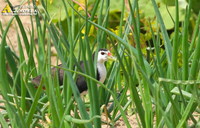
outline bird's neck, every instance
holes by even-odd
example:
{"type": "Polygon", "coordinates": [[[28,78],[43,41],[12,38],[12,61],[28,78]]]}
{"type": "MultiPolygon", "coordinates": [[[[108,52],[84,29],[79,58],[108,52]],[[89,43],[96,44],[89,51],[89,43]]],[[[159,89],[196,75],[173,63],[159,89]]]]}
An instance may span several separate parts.
{"type": "Polygon", "coordinates": [[[99,70],[101,70],[105,69],[105,65],[104,62],[97,62],[97,69],[99,70]]]}
{"type": "Polygon", "coordinates": [[[99,81],[102,83],[104,83],[106,76],[107,73],[106,68],[104,64],[104,61],[103,63],[99,62],[97,62],[97,67],[100,79],[99,77],[99,81]]]}

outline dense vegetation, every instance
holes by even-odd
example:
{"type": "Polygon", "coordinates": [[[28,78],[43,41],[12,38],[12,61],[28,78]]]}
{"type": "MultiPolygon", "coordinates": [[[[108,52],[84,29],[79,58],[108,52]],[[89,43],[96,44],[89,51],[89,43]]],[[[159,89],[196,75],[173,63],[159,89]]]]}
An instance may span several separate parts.
{"type": "MultiPolygon", "coordinates": [[[[71,128],[69,127],[88,128],[92,127],[99,128],[104,124],[114,128],[117,122],[121,117],[126,127],[137,127],[129,121],[130,115],[134,115],[138,127],[144,127],[148,128],[153,127],[183,128],[190,127],[200,127],[200,88],[200,65],[199,61],[200,57],[200,33],[199,28],[200,24],[199,3],[197,0],[186,3],[186,6],[179,5],[178,0],[132,0],[116,0],[66,1],[68,0],[56,1],[52,0],[46,1],[41,1],[32,3],[39,12],[36,16],[30,16],[32,27],[29,33],[25,31],[23,24],[18,15],[14,15],[4,30],[0,20],[0,35],[1,39],[0,50],[0,93],[4,99],[0,99],[1,104],[0,123],[3,128],[7,128],[10,126],[14,128],[40,127],[71,128]],[[96,80],[94,63],[92,60],[92,54],[100,48],[108,48],[116,57],[118,61],[106,63],[108,74],[106,82],[103,84],[96,80]],[[57,77],[53,78],[50,74],[51,64],[51,57],[56,55],[51,53],[51,46],[56,49],[57,61],[61,61],[64,66],[65,74],[63,86],[59,86],[57,77]],[[11,25],[15,20],[18,25],[19,31],[17,30],[19,54],[13,52],[12,48],[8,45],[7,34],[11,25]],[[88,95],[82,99],[75,85],[75,79],[79,73],[87,78],[88,88],[88,95]],[[42,75],[42,82],[38,88],[34,88],[30,79],[38,75],[42,75]],[[80,60],[89,61],[85,73],[79,72],[77,70],[80,60]],[[101,115],[105,115],[106,120],[101,119],[101,115]],[[10,72],[6,71],[9,66],[10,72]],[[95,86],[98,83],[100,87],[95,86]],[[45,85],[45,91],[42,85],[45,85]]],[[[12,7],[11,3],[8,1],[9,6],[12,7]]]]}

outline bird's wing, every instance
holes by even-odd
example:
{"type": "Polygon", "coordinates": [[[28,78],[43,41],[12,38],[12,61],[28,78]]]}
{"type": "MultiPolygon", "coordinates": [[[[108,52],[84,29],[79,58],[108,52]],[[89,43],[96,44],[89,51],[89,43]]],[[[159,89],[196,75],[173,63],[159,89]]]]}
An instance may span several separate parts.
{"type": "MultiPolygon", "coordinates": [[[[59,72],[58,75],[59,81],[59,85],[62,85],[63,84],[63,80],[64,72],[63,70],[59,68],[54,67],[52,68],[51,69],[51,73],[52,77],[55,77],[57,72],[59,72]]],[[[34,77],[31,81],[35,86],[39,86],[39,85],[41,81],[41,75],[34,77]]],[[[57,65],[60,67],[62,67],[62,64],[59,64],[61,65],[57,65]]]]}
{"type": "MultiPolygon", "coordinates": [[[[76,84],[78,88],[80,93],[87,90],[87,84],[84,76],[80,75],[77,75],[76,84]]],[[[80,66],[83,72],[85,72],[84,69],[84,64],[82,60],[80,63],[80,66]]]]}
{"type": "MultiPolygon", "coordinates": [[[[61,69],[56,67],[53,67],[51,70],[51,74],[54,78],[56,75],[58,75],[59,83],[59,85],[63,85],[64,72],[65,71],[61,69]],[[56,74],[57,72],[58,74],[56,74]]],[[[57,65],[60,67],[62,67],[62,64],[59,64],[61,65],[57,65]]]]}
{"type": "MultiPolygon", "coordinates": [[[[77,75],[76,84],[78,89],[81,94],[82,92],[87,90],[87,84],[84,76],[80,75],[77,75]]],[[[63,70],[59,68],[54,67],[52,68],[51,69],[51,74],[53,78],[55,76],[58,71],[59,73],[58,72],[59,81],[59,85],[62,85],[63,84],[64,70],[63,70]]],[[[39,86],[41,79],[41,75],[38,76],[32,79],[32,83],[37,86],[39,86]]],[[[82,60],[80,63],[80,67],[82,71],[80,72],[85,72],[84,69],[84,64],[82,60]]],[[[60,67],[62,67],[62,64],[59,64],[61,65],[57,65],[60,67]]]]}
{"type": "Polygon", "coordinates": [[[39,86],[41,79],[41,75],[38,76],[33,78],[31,81],[35,86],[39,86]]]}

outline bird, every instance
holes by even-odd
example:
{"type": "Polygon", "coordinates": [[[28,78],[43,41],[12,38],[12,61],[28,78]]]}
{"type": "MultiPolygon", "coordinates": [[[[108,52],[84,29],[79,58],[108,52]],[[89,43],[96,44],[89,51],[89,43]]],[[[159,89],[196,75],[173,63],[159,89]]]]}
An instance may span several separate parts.
{"type": "MultiPolygon", "coordinates": [[[[96,74],[96,79],[102,83],[104,83],[105,79],[106,79],[107,71],[105,66],[105,62],[109,60],[115,60],[115,58],[109,50],[105,49],[101,48],[103,49],[99,49],[97,56],[97,60],[96,67],[97,69],[96,74]]],[[[85,77],[81,75],[77,75],[76,82],[77,87],[80,93],[83,93],[87,91],[88,87],[87,88],[87,83],[85,77]]],[[[52,69],[51,67],[51,75],[54,76],[56,72],[57,74],[58,72],[59,85],[63,85],[64,70],[60,68],[53,67],[52,69]]],[[[41,78],[42,76],[41,75],[34,77],[31,81],[33,82],[31,83],[35,85],[35,87],[36,87],[40,85],[41,78]]],[[[83,72],[85,72],[85,68],[84,63],[82,60],[80,63],[80,67],[83,72]]],[[[62,67],[62,64],[60,64],[59,67],[62,67]]],[[[94,62],[94,58],[93,56],[93,60],[94,62]]]]}

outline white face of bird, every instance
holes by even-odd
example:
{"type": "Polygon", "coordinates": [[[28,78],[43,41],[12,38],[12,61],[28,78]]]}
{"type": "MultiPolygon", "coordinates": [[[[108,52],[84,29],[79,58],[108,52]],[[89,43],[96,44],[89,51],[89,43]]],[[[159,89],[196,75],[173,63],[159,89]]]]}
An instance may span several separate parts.
{"type": "Polygon", "coordinates": [[[103,63],[109,59],[113,60],[114,58],[109,50],[105,49],[101,49],[100,51],[99,49],[98,56],[98,60],[97,61],[101,63],[103,63]]]}

